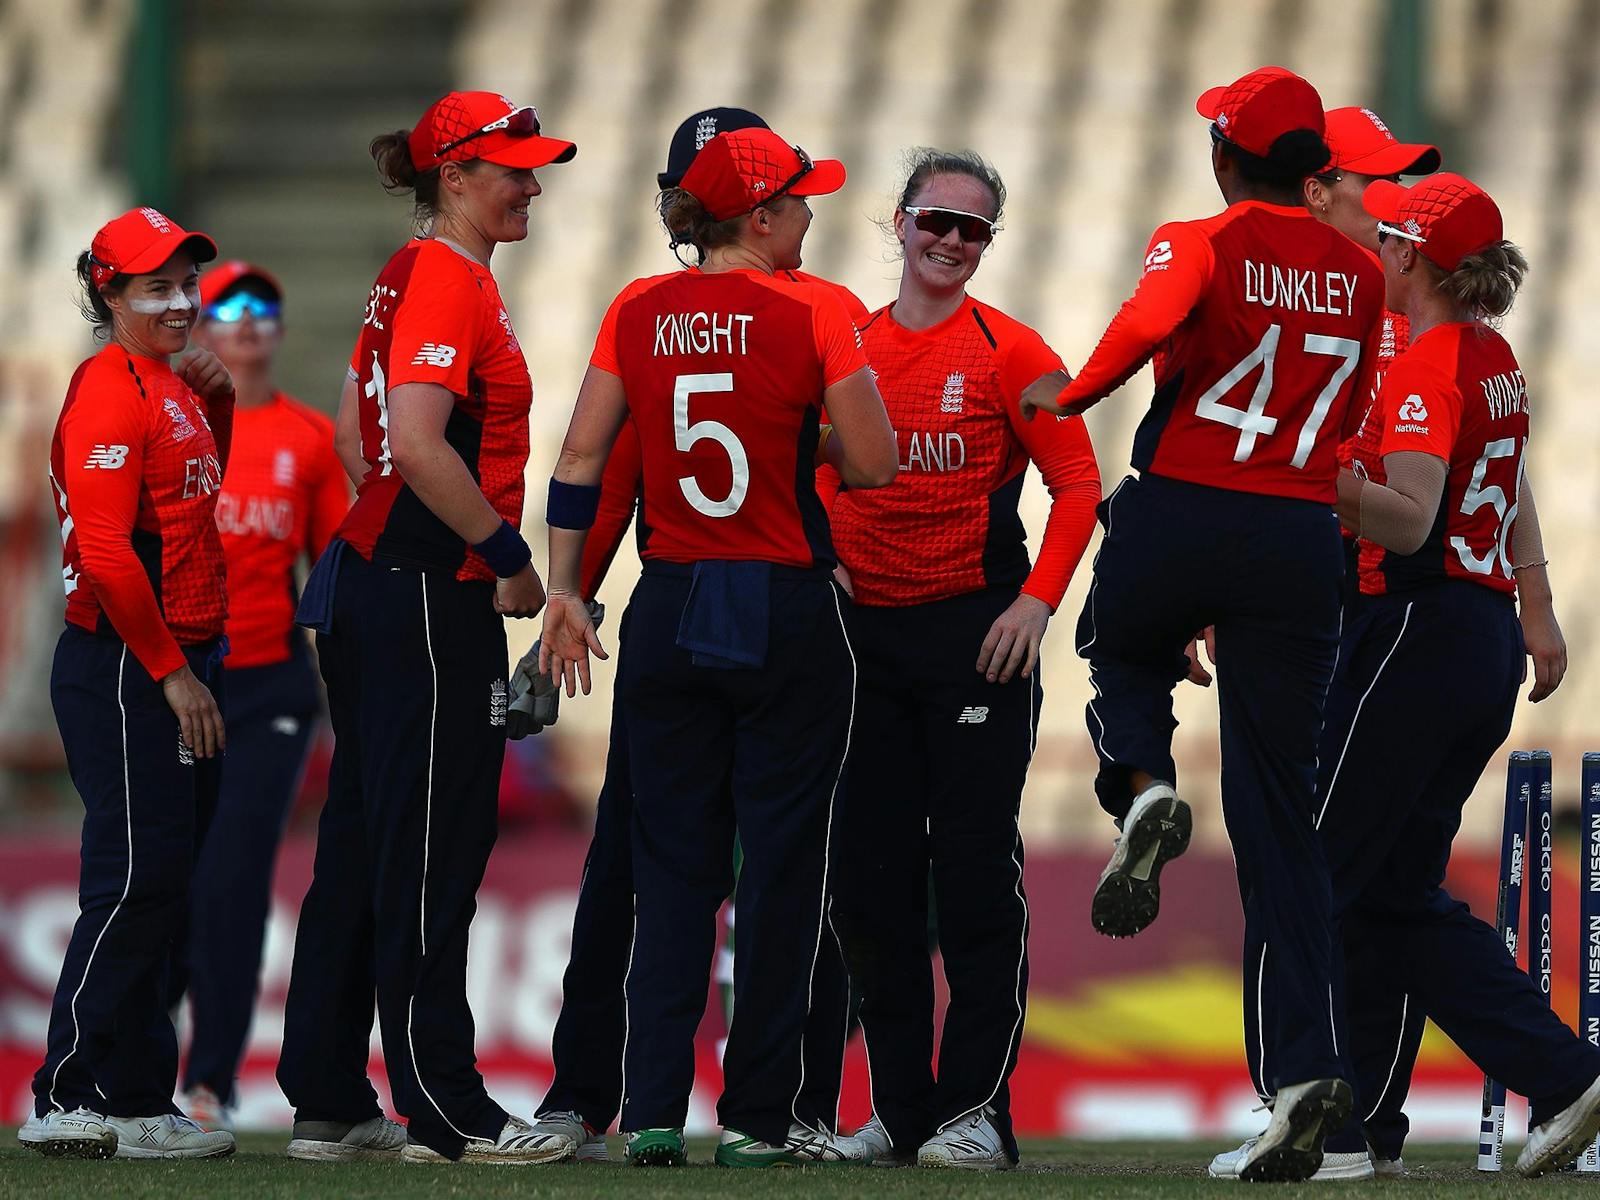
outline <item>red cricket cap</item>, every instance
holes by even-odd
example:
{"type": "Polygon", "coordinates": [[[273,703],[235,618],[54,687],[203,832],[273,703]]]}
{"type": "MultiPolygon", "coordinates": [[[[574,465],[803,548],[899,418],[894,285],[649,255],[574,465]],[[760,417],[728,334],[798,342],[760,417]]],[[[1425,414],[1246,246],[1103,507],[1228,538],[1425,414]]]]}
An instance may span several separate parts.
{"type": "Polygon", "coordinates": [[[1210,88],[1197,99],[1196,107],[1199,114],[1213,121],[1226,139],[1247,152],[1262,157],[1267,156],[1278,137],[1291,131],[1305,129],[1322,136],[1325,131],[1324,113],[1319,95],[1307,80],[1281,67],[1267,66],[1250,72],[1229,85],[1210,88]]]}
{"type": "Polygon", "coordinates": [[[206,234],[185,230],[154,208],[142,207],[130,210],[104,225],[96,234],[91,245],[91,277],[96,287],[104,287],[114,276],[139,274],[157,270],[180,250],[187,250],[198,264],[216,259],[218,252],[215,242],[206,234]]]}
{"type": "Polygon", "coordinates": [[[1369,184],[1362,196],[1366,211],[1402,236],[1417,243],[1420,252],[1445,271],[1454,271],[1463,258],[1503,240],[1503,220],[1497,205],[1481,188],[1459,175],[1446,172],[1430,176],[1409,187],[1382,179],[1369,184]]]}
{"type": "Polygon", "coordinates": [[[479,159],[516,168],[530,169],[572,160],[577,149],[574,143],[543,136],[536,108],[517,105],[500,93],[476,91],[448,93],[428,108],[409,135],[408,143],[413,166],[419,171],[430,170],[447,161],[464,162],[479,159]]]}
{"type": "Polygon", "coordinates": [[[202,305],[209,305],[219,299],[237,284],[247,279],[260,281],[281,301],[283,297],[283,289],[276,277],[263,268],[242,260],[235,259],[223,262],[203,273],[200,280],[200,292],[202,305]]]}
{"type": "Polygon", "coordinates": [[[831,159],[813,160],[770,129],[755,127],[719,133],[698,152],[679,185],[700,200],[713,220],[724,220],[749,212],[781,195],[809,196],[836,192],[846,182],[846,169],[840,161],[831,159]]]}
{"type": "Polygon", "coordinates": [[[1327,111],[1325,139],[1332,153],[1329,169],[1344,169],[1371,176],[1432,174],[1442,166],[1442,155],[1436,145],[1401,143],[1376,113],[1363,107],[1344,107],[1327,111]]]}

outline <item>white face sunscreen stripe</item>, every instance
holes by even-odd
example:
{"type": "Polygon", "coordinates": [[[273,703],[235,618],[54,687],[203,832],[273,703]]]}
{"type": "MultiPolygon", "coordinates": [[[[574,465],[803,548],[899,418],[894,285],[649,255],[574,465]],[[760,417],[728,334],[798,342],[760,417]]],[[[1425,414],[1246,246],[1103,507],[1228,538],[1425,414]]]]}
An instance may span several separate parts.
{"type": "Polygon", "coordinates": [[[169,297],[153,298],[129,298],[128,303],[132,311],[145,315],[156,315],[170,311],[181,313],[191,311],[194,306],[184,292],[180,291],[169,297]]]}

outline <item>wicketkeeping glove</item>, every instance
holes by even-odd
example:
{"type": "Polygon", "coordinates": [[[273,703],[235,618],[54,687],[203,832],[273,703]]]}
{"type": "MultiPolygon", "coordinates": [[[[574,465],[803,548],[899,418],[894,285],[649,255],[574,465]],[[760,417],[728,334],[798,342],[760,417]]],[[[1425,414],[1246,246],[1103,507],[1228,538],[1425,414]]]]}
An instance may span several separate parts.
{"type": "MultiPolygon", "coordinates": [[[[530,650],[519,661],[510,678],[510,700],[507,712],[507,738],[518,740],[556,723],[559,713],[560,689],[549,674],[539,674],[540,640],[536,640],[530,650]]],[[[597,601],[588,601],[587,608],[597,630],[601,626],[605,612],[604,605],[597,601]]]]}

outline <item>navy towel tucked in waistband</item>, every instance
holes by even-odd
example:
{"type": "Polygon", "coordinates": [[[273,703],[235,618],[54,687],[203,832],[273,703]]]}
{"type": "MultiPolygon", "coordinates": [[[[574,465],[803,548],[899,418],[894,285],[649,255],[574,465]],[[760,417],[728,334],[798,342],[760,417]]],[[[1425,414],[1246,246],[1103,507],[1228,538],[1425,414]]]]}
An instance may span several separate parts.
{"type": "Polygon", "coordinates": [[[295,623],[323,634],[332,634],[334,602],[340,563],[348,545],[341,538],[333,538],[310,571],[295,614],[295,623]]]}
{"type": "Polygon", "coordinates": [[[764,666],[769,640],[771,563],[759,561],[712,561],[694,563],[689,595],[682,616],[675,644],[691,652],[693,666],[723,669],[758,669],[764,666]]]}

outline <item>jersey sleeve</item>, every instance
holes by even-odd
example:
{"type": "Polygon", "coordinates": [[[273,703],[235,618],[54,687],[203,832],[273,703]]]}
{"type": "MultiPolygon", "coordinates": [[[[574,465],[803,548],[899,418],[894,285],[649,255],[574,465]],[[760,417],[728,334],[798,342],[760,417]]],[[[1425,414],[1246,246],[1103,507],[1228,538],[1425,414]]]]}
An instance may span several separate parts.
{"type": "Polygon", "coordinates": [[[1379,456],[1409,451],[1428,454],[1450,463],[1460,425],[1462,397],[1453,380],[1427,361],[1409,361],[1403,356],[1394,361],[1385,376],[1376,406],[1375,418],[1379,421],[1379,456]]]}
{"type": "Polygon", "coordinates": [[[823,386],[828,388],[867,365],[858,330],[838,297],[829,289],[818,286],[815,290],[812,305],[812,329],[817,350],[823,365],[823,386]]]}
{"type": "Polygon", "coordinates": [[[593,600],[606,576],[633,517],[642,471],[642,453],[637,429],[631,417],[623,424],[611,449],[602,478],[596,518],[585,541],[580,573],[580,589],[584,600],[593,600]]]}
{"type": "Polygon", "coordinates": [[[97,602],[111,624],[152,678],[158,681],[186,665],[186,657],[166,625],[148,576],[134,551],[132,543],[143,479],[148,411],[135,393],[89,377],[62,421],[61,430],[65,479],[59,482],[68,496],[81,569],[92,585],[97,602]]]}
{"type": "Polygon", "coordinates": [[[590,365],[620,377],[621,371],[617,354],[616,340],[618,319],[621,308],[649,284],[655,282],[654,278],[644,278],[632,282],[615,297],[604,315],[590,359],[590,365]]]}
{"type": "Polygon", "coordinates": [[[1061,358],[1034,329],[1015,324],[1013,335],[1005,346],[999,372],[999,384],[1009,413],[1020,413],[1020,397],[1025,389],[1042,376],[1065,368],[1061,358]]]}
{"type": "Polygon", "coordinates": [[[1188,223],[1165,224],[1152,235],[1145,258],[1144,273],[1134,295],[1120,307],[1082,371],[1057,398],[1059,405],[1092,404],[1108,395],[1139,370],[1161,344],[1191,312],[1203,294],[1215,267],[1214,253],[1207,237],[1188,223]]]}
{"type": "Polygon", "coordinates": [[[479,341],[485,309],[482,292],[465,265],[450,263],[427,272],[417,271],[406,288],[405,296],[394,312],[392,338],[389,350],[387,388],[391,390],[406,383],[430,383],[442,386],[457,396],[467,395],[469,374],[479,341]]]}
{"type": "Polygon", "coordinates": [[[1100,472],[1083,418],[1038,415],[1030,423],[1021,419],[1019,406],[1008,396],[1007,413],[1017,438],[1039,470],[1052,500],[1037,559],[1021,590],[1047,603],[1053,611],[1058,608],[1096,525],[1096,507],[1101,499],[1100,472]]]}
{"type": "Polygon", "coordinates": [[[319,434],[326,434],[319,441],[307,514],[306,543],[308,556],[314,561],[320,556],[349,511],[351,499],[346,473],[334,449],[332,430],[318,424],[319,434]]]}

